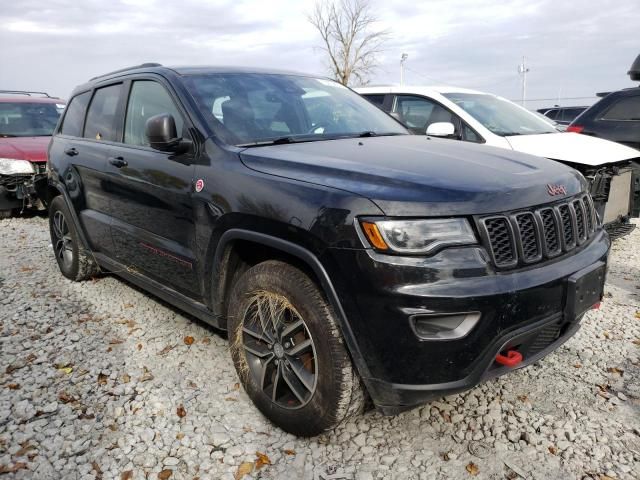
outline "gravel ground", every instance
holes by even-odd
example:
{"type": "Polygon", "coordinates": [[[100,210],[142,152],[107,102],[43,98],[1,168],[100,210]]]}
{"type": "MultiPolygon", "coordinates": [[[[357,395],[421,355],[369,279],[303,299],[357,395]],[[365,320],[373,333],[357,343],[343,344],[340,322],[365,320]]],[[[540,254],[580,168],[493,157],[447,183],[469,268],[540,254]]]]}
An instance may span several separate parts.
{"type": "Polygon", "coordinates": [[[83,283],[72,283],[61,276],[51,253],[46,218],[0,220],[0,479],[168,479],[235,479],[246,473],[245,479],[451,479],[467,478],[512,479],[640,479],[640,228],[614,245],[603,308],[587,314],[577,335],[556,352],[536,365],[392,418],[369,412],[331,433],[312,439],[298,439],[270,425],[254,408],[238,384],[223,336],[113,276],[105,276],[83,283]]]}

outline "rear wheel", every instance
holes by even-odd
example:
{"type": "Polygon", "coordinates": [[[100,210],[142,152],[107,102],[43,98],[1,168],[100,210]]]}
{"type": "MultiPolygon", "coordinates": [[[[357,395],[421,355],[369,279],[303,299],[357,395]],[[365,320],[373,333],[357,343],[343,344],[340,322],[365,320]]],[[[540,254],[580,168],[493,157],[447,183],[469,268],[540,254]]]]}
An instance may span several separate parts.
{"type": "Polygon", "coordinates": [[[96,275],[98,272],[98,267],[90,253],[85,251],[81,246],[78,240],[78,234],[72,221],[67,207],[62,197],[58,196],[51,203],[49,211],[50,236],[56,260],[63,275],[71,280],[78,281],[84,280],[96,275]]]}
{"type": "Polygon", "coordinates": [[[230,347],[234,364],[246,392],[260,411],[283,430],[299,436],[312,436],[333,428],[350,416],[361,411],[364,404],[364,393],[345,347],[332,310],[314,282],[299,269],[280,261],[266,261],[247,270],[234,285],[229,303],[230,307],[228,322],[230,347]]]}

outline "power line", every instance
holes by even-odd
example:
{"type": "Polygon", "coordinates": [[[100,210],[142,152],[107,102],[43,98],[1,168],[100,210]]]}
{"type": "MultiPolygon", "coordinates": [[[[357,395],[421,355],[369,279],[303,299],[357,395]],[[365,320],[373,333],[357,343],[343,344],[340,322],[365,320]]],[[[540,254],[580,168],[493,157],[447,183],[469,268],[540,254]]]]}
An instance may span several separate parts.
{"type": "MultiPolygon", "coordinates": [[[[542,98],[537,98],[532,99],[530,98],[526,100],[528,101],[544,101],[565,100],[572,100],[591,99],[595,99],[599,97],[595,96],[586,96],[584,97],[564,97],[542,98]]],[[[510,100],[516,102],[520,100],[514,100],[510,99],[510,100]]]]}

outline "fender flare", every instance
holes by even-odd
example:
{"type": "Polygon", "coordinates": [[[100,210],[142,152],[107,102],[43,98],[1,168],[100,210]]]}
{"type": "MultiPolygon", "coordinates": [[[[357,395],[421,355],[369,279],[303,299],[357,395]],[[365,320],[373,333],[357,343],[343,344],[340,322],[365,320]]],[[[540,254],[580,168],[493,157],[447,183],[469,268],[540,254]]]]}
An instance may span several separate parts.
{"type": "Polygon", "coordinates": [[[219,240],[214,258],[213,273],[218,272],[222,261],[227,244],[235,240],[245,240],[264,245],[293,256],[300,260],[312,270],[321,283],[320,287],[325,294],[337,316],[337,322],[348,350],[361,379],[367,384],[367,379],[371,378],[368,367],[363,357],[337,293],[326,270],[315,254],[307,249],[289,241],[261,233],[247,230],[234,228],[226,231],[219,240]]]}
{"type": "Polygon", "coordinates": [[[90,251],[89,244],[86,237],[72,202],[67,191],[61,183],[50,179],[48,184],[54,188],[59,192],[63,199],[70,213],[71,218],[80,241],[81,245],[84,250],[90,251]]]}

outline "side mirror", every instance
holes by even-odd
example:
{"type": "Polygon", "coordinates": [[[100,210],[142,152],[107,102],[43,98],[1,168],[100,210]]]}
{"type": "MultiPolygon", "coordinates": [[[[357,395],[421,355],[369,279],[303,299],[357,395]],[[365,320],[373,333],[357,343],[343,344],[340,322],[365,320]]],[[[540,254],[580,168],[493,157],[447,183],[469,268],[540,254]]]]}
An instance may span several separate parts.
{"type": "Polygon", "coordinates": [[[451,137],[455,135],[455,128],[453,124],[449,122],[436,122],[429,125],[426,131],[426,135],[430,136],[439,137],[451,137]]]}
{"type": "Polygon", "coordinates": [[[149,118],[146,122],[145,127],[145,134],[151,148],[161,151],[167,152],[174,151],[179,147],[182,139],[178,138],[175,121],[172,115],[164,113],[149,118]]]}

